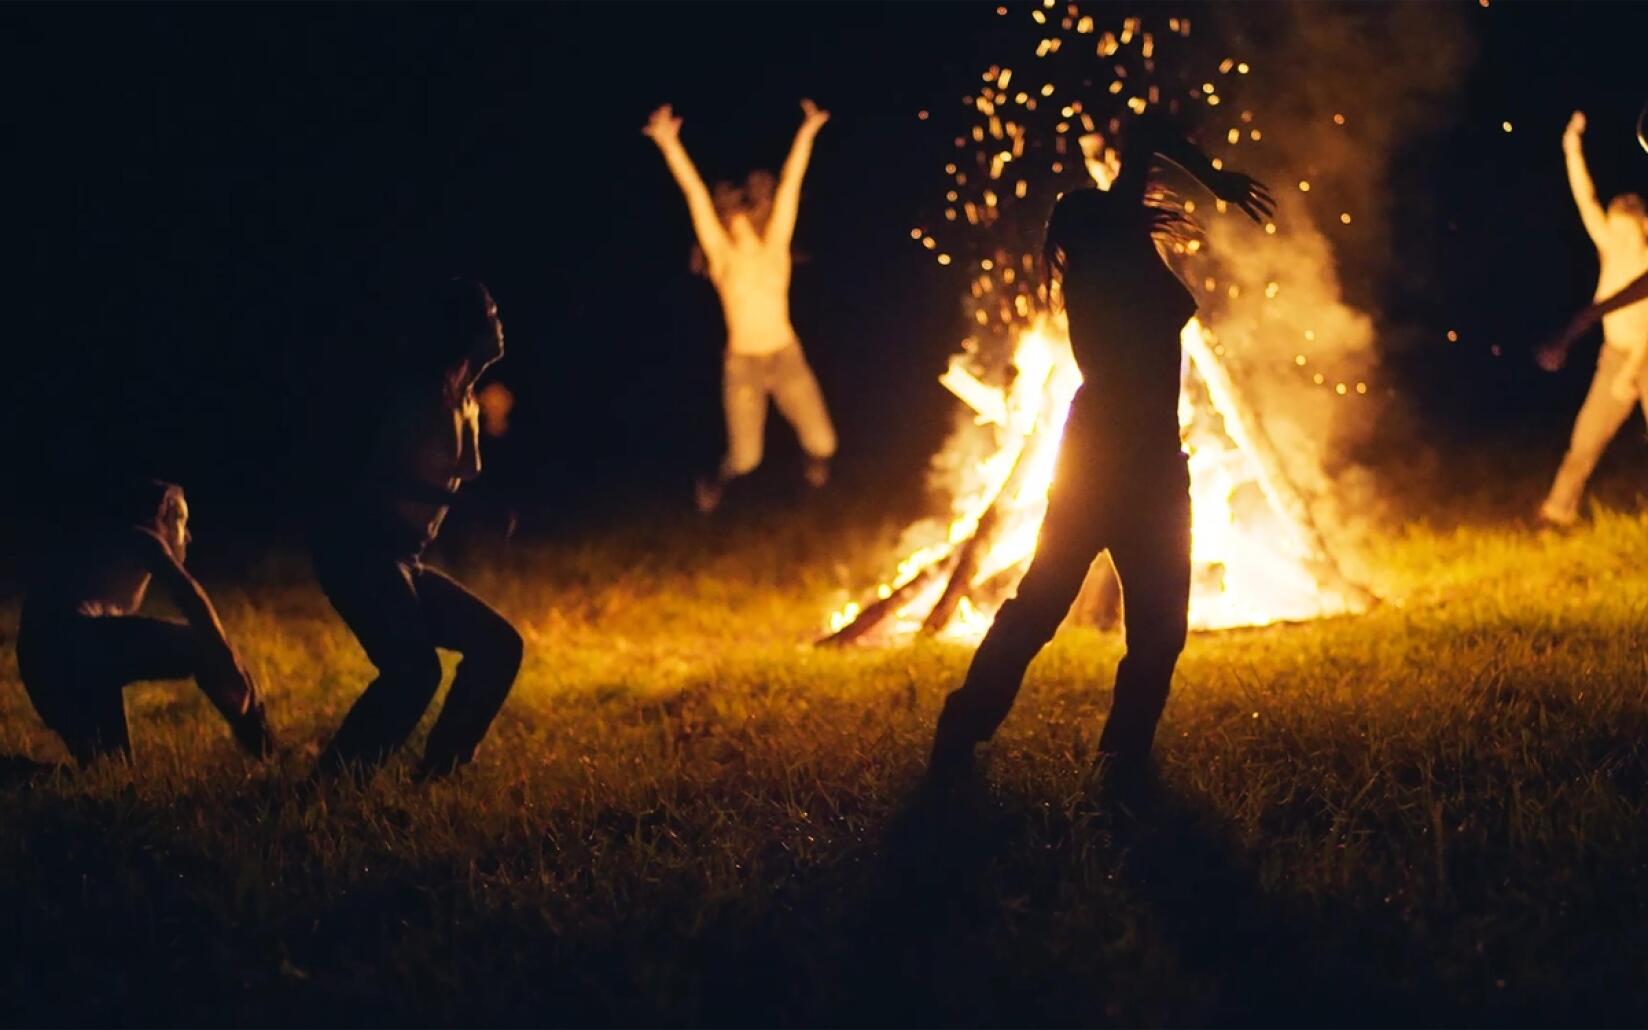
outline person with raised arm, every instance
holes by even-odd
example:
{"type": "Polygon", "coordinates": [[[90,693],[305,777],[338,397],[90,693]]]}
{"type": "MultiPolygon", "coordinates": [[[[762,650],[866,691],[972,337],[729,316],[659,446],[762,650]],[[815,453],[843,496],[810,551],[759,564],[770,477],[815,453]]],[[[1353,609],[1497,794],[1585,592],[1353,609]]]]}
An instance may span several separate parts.
{"type": "MultiPolygon", "coordinates": [[[[1563,528],[1576,523],[1585,486],[1610,441],[1639,404],[1648,415],[1648,304],[1617,301],[1634,296],[1631,287],[1648,269],[1648,212],[1641,197],[1628,192],[1615,197],[1603,208],[1586,164],[1581,141],[1587,123],[1583,112],[1574,112],[1562,137],[1569,186],[1583,223],[1596,248],[1600,265],[1593,310],[1606,306],[1606,313],[1598,312],[1605,336],[1592,383],[1575,421],[1568,448],[1538,513],[1540,522],[1563,528]]],[[[1556,343],[1541,349],[1538,356],[1541,366],[1553,370],[1562,366],[1568,348],[1588,326],[1583,312],[1556,343]]]]}
{"type": "Polygon", "coordinates": [[[807,459],[804,475],[810,486],[825,485],[838,441],[826,404],[790,319],[791,244],[798,214],[801,188],[816,135],[830,116],[809,100],[801,102],[805,116],[774,188],[770,174],[754,172],[741,189],[723,183],[711,194],[679,139],[682,121],[667,104],[655,110],[642,132],[655,142],[686,199],[705,270],[719,296],[727,331],[723,370],[723,398],[728,446],[715,474],[698,478],[694,496],[701,512],[714,511],[730,482],[760,465],[769,397],[795,430],[807,459]]]}
{"type": "Polygon", "coordinates": [[[22,609],[17,644],[19,671],[28,697],[46,725],[61,738],[76,762],[83,767],[104,756],[133,759],[124,698],[124,689],[135,682],[192,678],[228,724],[235,741],[254,758],[268,758],[276,747],[263,703],[248,671],[235,651],[203,586],[184,568],[190,511],[181,486],[147,479],[107,503],[38,565],[22,609]],[[156,583],[183,616],[183,621],[138,615],[152,583],[156,583]]]}
{"type": "Polygon", "coordinates": [[[1181,332],[1198,305],[1162,257],[1161,244],[1182,238],[1191,227],[1184,213],[1145,196],[1151,162],[1159,156],[1182,168],[1218,197],[1259,222],[1275,209],[1267,188],[1244,174],[1219,170],[1170,124],[1152,115],[1132,124],[1120,150],[1120,170],[1109,190],[1085,188],[1060,196],[1047,223],[1043,248],[1052,301],[1066,311],[1073,354],[1085,381],[1071,404],[1037,549],[1015,596],[1003,605],[975,655],[962,686],[947,696],[938,722],[928,772],[929,784],[951,784],[972,775],[976,745],[990,739],[1013,705],[1027,667],[1065,617],[1098,553],[1108,548],[1121,584],[1127,651],[1116,673],[1113,702],[1099,745],[1111,784],[1142,784],[1177,659],[1186,640],[1190,574],[1189,470],[1180,437],[1181,332]]]}
{"type": "Polygon", "coordinates": [[[416,779],[443,778],[471,760],[513,686],[523,655],[523,638],[504,617],[449,576],[423,562],[424,552],[433,542],[460,487],[481,473],[476,382],[503,354],[503,333],[495,302],[482,283],[456,277],[437,283],[397,306],[390,367],[382,369],[383,402],[375,409],[376,430],[340,501],[329,508],[311,536],[314,572],[332,605],[358,639],[378,673],[353,706],[319,760],[317,775],[368,775],[404,744],[433,700],[444,676],[438,648],[463,655],[441,711],[430,731],[416,779]]]}

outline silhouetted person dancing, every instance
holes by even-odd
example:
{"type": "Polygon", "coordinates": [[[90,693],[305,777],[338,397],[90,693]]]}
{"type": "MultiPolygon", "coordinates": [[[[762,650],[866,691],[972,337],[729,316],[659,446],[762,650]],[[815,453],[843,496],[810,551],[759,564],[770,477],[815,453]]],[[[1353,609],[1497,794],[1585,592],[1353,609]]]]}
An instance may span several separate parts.
{"type": "Polygon", "coordinates": [[[378,671],[320,758],[320,773],[369,772],[406,741],[433,699],[444,674],[436,649],[456,650],[463,656],[443,707],[429,735],[418,778],[446,775],[470,760],[512,688],[523,655],[522,637],[502,616],[447,575],[424,564],[422,554],[433,541],[460,485],[477,477],[481,469],[475,383],[503,353],[503,332],[492,297],[478,281],[456,279],[441,283],[414,303],[400,332],[374,441],[349,495],[313,537],[313,565],[322,588],[378,671]]]}
{"type": "Polygon", "coordinates": [[[228,723],[236,741],[254,757],[269,757],[275,747],[263,704],[246,669],[235,652],[204,589],[185,568],[189,510],[182,488],[168,482],[144,481],[94,516],[90,524],[43,561],[24,603],[17,641],[18,667],[28,696],[45,724],[61,738],[82,767],[107,754],[132,759],[123,689],[134,682],[192,678],[228,723]],[[186,621],[150,618],[138,614],[152,581],[157,581],[186,621]]]}
{"type": "MultiPolygon", "coordinates": [[[[1569,447],[1537,516],[1542,522],[1568,527],[1578,519],[1579,507],[1586,483],[1610,441],[1640,403],[1648,416],[1648,304],[1613,305],[1602,317],[1604,340],[1593,381],[1574,425],[1569,447]]],[[[1574,113],[1563,135],[1568,180],[1583,223],[1598,251],[1600,270],[1595,297],[1599,302],[1625,290],[1648,269],[1648,213],[1640,196],[1628,193],[1615,197],[1604,211],[1582,154],[1582,136],[1587,122],[1582,112],[1574,113]]],[[[1578,332],[1569,331],[1564,342],[1540,352],[1540,363],[1546,368],[1558,368],[1578,332]]]]}
{"type": "Polygon", "coordinates": [[[1173,670],[1186,638],[1190,572],[1190,511],[1188,461],[1181,448],[1178,412],[1181,369],[1180,331],[1196,311],[1195,301],[1159,254],[1157,240],[1175,238],[1188,224],[1183,215],[1144,200],[1151,157],[1162,156],[1187,171],[1213,193],[1257,220],[1274,208],[1266,188],[1243,174],[1213,169],[1207,157],[1161,121],[1149,117],[1134,124],[1124,145],[1121,171],[1109,192],[1086,188],[1061,197],[1047,224],[1044,253],[1055,301],[1062,294],[1074,357],[1085,379],[1071,406],[1036,552],[1014,598],[1004,604],[976,654],[964,683],[946,699],[938,724],[928,776],[940,783],[970,774],[976,745],[989,739],[1010,710],[1028,665],[1065,617],[1099,551],[1109,549],[1122,587],[1127,651],[1116,674],[1113,706],[1098,747],[1124,773],[1146,769],[1156,725],[1165,704],[1173,670]]]}
{"type": "Polygon", "coordinates": [[[838,441],[816,378],[807,362],[790,319],[791,244],[797,218],[801,187],[815,137],[830,115],[806,99],[801,103],[805,116],[774,190],[769,173],[753,173],[742,190],[721,184],[712,197],[679,139],[681,121],[667,104],[655,111],[642,131],[657,144],[685,196],[697,239],[721,303],[728,335],[724,360],[723,397],[728,443],[716,475],[700,479],[695,490],[698,507],[707,513],[717,507],[727,483],[760,465],[769,396],[794,429],[807,456],[806,479],[814,488],[825,484],[838,441]]]}

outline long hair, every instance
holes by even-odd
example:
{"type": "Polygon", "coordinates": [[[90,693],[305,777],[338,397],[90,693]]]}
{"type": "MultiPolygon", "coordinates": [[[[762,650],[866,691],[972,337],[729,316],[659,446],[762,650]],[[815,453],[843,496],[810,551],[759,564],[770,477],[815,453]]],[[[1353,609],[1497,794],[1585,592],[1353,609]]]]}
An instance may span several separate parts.
{"type": "Polygon", "coordinates": [[[1149,238],[1162,254],[1198,237],[1201,231],[1170,192],[1155,186],[1148,189],[1142,202],[1119,193],[1085,187],[1062,195],[1053,208],[1044,235],[1042,256],[1051,299],[1060,295],[1073,258],[1077,264],[1112,247],[1121,245],[1129,238],[1149,238]]]}
{"type": "Polygon", "coordinates": [[[175,512],[185,500],[184,489],[175,482],[140,476],[112,476],[87,486],[73,515],[62,520],[55,528],[65,539],[81,536],[97,536],[124,531],[134,526],[154,527],[163,518],[175,512]]]}
{"type": "Polygon", "coordinates": [[[458,276],[425,284],[402,297],[389,317],[391,352],[387,357],[395,366],[396,378],[408,380],[448,379],[458,366],[471,353],[476,336],[489,332],[496,308],[490,291],[478,280],[458,276]]]}
{"type": "MultiPolygon", "coordinates": [[[[717,215],[723,225],[727,226],[735,215],[741,214],[748,218],[757,234],[764,233],[771,216],[777,181],[771,172],[759,169],[749,173],[742,186],[724,181],[717,182],[711,189],[711,199],[717,215]]],[[[708,262],[701,246],[695,245],[690,253],[689,268],[695,275],[708,276],[708,262]]]]}
{"type": "MultiPolygon", "coordinates": [[[[436,274],[394,274],[392,279],[371,284],[339,303],[334,323],[306,353],[313,356],[302,371],[299,421],[304,444],[293,451],[303,456],[283,470],[294,488],[330,497],[347,497],[357,486],[378,445],[384,411],[399,398],[440,396],[449,401],[456,385],[453,373],[473,347],[476,334],[487,330],[494,305],[487,287],[475,279],[436,274]]],[[[298,513],[305,522],[328,519],[332,513],[327,505],[316,505],[298,513]]]]}

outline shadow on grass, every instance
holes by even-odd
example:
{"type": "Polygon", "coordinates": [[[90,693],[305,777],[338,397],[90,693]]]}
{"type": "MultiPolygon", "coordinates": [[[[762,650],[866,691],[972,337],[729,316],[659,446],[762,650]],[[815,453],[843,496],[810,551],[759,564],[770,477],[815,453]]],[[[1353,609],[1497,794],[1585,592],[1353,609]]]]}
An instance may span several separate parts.
{"type": "Polygon", "coordinates": [[[1426,996],[1426,985],[1396,982],[1383,973],[1387,959],[1411,944],[1399,921],[1356,910],[1333,899],[1305,899],[1262,887],[1254,858],[1239,848],[1213,811],[1165,787],[1132,811],[1104,797],[1082,798],[1060,815],[1044,799],[995,794],[976,786],[946,796],[918,792],[890,826],[884,859],[857,925],[859,997],[828,1016],[853,1023],[1073,1025],[1405,1025],[1459,1017],[1426,996]],[[1041,934],[1035,945],[1015,952],[1014,941],[1041,934]],[[1071,849],[1079,852],[1079,871],[1068,869],[1071,849]]]}
{"type": "Polygon", "coordinates": [[[54,763],[42,763],[23,755],[0,755],[0,790],[17,787],[25,787],[35,781],[49,776],[60,771],[67,771],[69,767],[54,763]]]}
{"type": "MultiPolygon", "coordinates": [[[[0,1018],[9,1023],[648,1024],[777,1025],[1411,1025],[1557,1022],[1554,1007],[1514,1010],[1452,998],[1428,964],[1437,942],[1358,892],[1308,895],[1265,876],[1264,857],[1240,846],[1215,807],[1167,787],[1136,817],[1087,795],[1057,801],[1046,789],[977,789],[941,799],[919,794],[872,839],[823,866],[798,866],[776,842],[746,883],[705,885],[701,870],[653,867],[620,905],[599,906],[578,895],[535,893],[513,839],[481,842],[465,871],[446,858],[399,857],[380,847],[361,852],[371,871],[331,875],[303,821],[279,817],[286,787],[270,781],[242,794],[222,816],[263,830],[260,847],[237,858],[219,854],[184,820],[128,791],[106,798],[18,799],[0,867],[0,892],[17,957],[0,974],[0,1018]]],[[[577,824],[616,848],[644,829],[633,811],[615,811],[577,824]]],[[[363,797],[377,820],[414,819],[404,800],[363,797]]],[[[1621,1014],[1603,1004],[1592,1022],[1621,1014]]]]}

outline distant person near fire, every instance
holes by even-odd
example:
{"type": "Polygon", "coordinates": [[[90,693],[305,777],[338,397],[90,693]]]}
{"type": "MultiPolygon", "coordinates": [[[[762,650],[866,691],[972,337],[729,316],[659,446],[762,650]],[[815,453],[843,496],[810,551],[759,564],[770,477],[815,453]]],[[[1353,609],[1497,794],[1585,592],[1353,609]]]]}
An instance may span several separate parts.
{"type": "Polygon", "coordinates": [[[720,183],[711,194],[679,139],[682,121],[667,104],[654,111],[642,132],[655,142],[685,196],[707,275],[719,294],[727,331],[722,390],[728,447],[716,473],[698,479],[695,491],[697,507],[707,513],[718,507],[727,484],[760,465],[769,397],[795,430],[806,455],[805,480],[815,488],[825,485],[837,446],[836,434],[822,394],[790,320],[791,242],[796,225],[801,187],[816,136],[830,116],[807,99],[802,102],[804,118],[776,184],[769,172],[752,172],[742,187],[720,183]]]}
{"type": "MultiPolygon", "coordinates": [[[[1583,112],[1574,112],[1563,135],[1563,144],[1570,187],[1585,227],[1597,249],[1600,264],[1595,309],[1608,308],[1601,316],[1604,339],[1593,380],[1573,427],[1570,444],[1537,516],[1544,523],[1564,527],[1576,523],[1585,486],[1608,444],[1639,404],[1648,413],[1648,303],[1630,302],[1632,283],[1648,271],[1648,211],[1641,196],[1627,192],[1612,199],[1605,209],[1600,202],[1584,158],[1581,139],[1587,124],[1583,112]],[[1629,302],[1614,304],[1623,295],[1629,302]]],[[[1538,360],[1547,369],[1560,368],[1569,347],[1589,323],[1581,315],[1558,342],[1541,350],[1538,360]]]]}
{"type": "Polygon", "coordinates": [[[1004,604],[976,653],[963,685],[948,696],[938,719],[928,783],[943,785],[971,776],[976,745],[989,739],[1010,710],[1030,662],[1052,636],[1074,601],[1098,552],[1109,549],[1122,589],[1127,652],[1116,673],[1111,711],[1098,744],[1111,785],[1144,785],[1155,732],[1186,637],[1191,565],[1189,472],[1180,437],[1181,331],[1198,308],[1191,294],[1161,257],[1159,246],[1184,237],[1191,226],[1180,210],[1145,199],[1152,157],[1164,157],[1196,178],[1215,195],[1258,221],[1272,213],[1274,203],[1265,187],[1241,173],[1218,169],[1166,121],[1150,115],[1132,124],[1122,142],[1120,171],[1109,190],[1081,189],[1060,197],[1047,224],[1044,245],[1052,300],[1067,312],[1072,352],[1085,381],[1070,406],[1037,550],[1014,598],[1004,604]]]}

